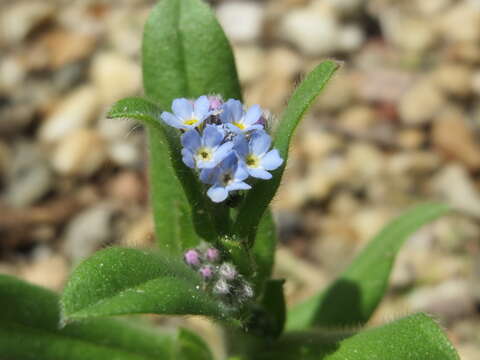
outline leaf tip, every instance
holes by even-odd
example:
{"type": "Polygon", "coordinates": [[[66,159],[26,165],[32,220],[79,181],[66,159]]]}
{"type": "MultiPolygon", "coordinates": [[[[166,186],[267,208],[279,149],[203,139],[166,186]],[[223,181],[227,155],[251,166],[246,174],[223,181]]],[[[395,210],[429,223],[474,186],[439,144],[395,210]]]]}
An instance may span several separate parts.
{"type": "Polygon", "coordinates": [[[326,58],[328,59],[324,61],[331,63],[334,67],[334,71],[335,71],[344,66],[345,62],[345,61],[332,58],[326,58]]]}

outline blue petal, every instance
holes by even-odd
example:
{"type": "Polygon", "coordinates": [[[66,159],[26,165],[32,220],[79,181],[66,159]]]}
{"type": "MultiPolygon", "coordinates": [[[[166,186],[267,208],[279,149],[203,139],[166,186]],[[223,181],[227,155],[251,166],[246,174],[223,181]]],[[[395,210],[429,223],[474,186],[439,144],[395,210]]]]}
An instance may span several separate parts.
{"type": "Polygon", "coordinates": [[[262,110],[260,106],[258,105],[252,105],[247,111],[245,115],[244,121],[243,121],[245,125],[252,125],[256,123],[260,118],[262,115],[262,110]]]}
{"type": "Polygon", "coordinates": [[[182,128],[182,125],[178,118],[172,114],[168,112],[162,112],[162,113],[160,116],[163,121],[167,124],[173,127],[178,128],[182,128]]]}
{"type": "Polygon", "coordinates": [[[223,104],[221,113],[220,113],[219,117],[222,123],[227,124],[225,123],[229,123],[232,116],[231,115],[230,109],[226,106],[226,102],[225,104],[223,104]]]}
{"type": "Polygon", "coordinates": [[[217,182],[218,174],[218,169],[214,168],[215,169],[203,169],[200,173],[200,179],[202,183],[209,184],[214,184],[217,182]]]}
{"type": "Polygon", "coordinates": [[[246,139],[243,135],[239,135],[235,137],[234,144],[234,149],[238,155],[239,157],[244,158],[247,156],[249,148],[248,143],[246,139]]]}
{"type": "Polygon", "coordinates": [[[182,159],[185,165],[186,165],[191,168],[195,168],[195,161],[193,155],[193,153],[189,150],[185,148],[181,150],[182,155],[182,159]]]}
{"type": "Polygon", "coordinates": [[[231,151],[219,165],[220,169],[221,172],[225,172],[234,169],[236,169],[238,165],[238,159],[236,155],[232,152],[231,151]]]}
{"type": "Polygon", "coordinates": [[[181,138],[181,142],[183,146],[193,152],[197,152],[195,151],[200,147],[201,143],[201,139],[199,134],[195,129],[191,129],[184,133],[181,138]]]}
{"type": "Polygon", "coordinates": [[[262,131],[255,131],[250,138],[249,147],[250,152],[258,156],[262,156],[264,154],[269,150],[271,143],[271,138],[266,132],[262,131]]]}
{"type": "Polygon", "coordinates": [[[231,99],[230,102],[230,107],[233,118],[233,120],[235,120],[239,121],[243,116],[244,115],[243,104],[238,100],[231,99]]]}
{"type": "Polygon", "coordinates": [[[227,142],[218,147],[214,154],[214,160],[216,164],[217,164],[229,155],[232,150],[233,146],[233,142],[229,141],[231,142],[227,142]]]}
{"type": "Polygon", "coordinates": [[[234,178],[238,181],[242,181],[248,178],[249,174],[247,168],[243,162],[241,162],[237,161],[237,167],[235,170],[234,178]]]}
{"type": "Polygon", "coordinates": [[[243,106],[241,102],[237,100],[233,99],[229,99],[228,101],[224,103],[223,107],[223,111],[221,115],[220,116],[221,120],[225,123],[232,122],[236,122],[240,121],[243,116],[243,106]]]}
{"type": "Polygon", "coordinates": [[[224,201],[228,196],[228,192],[225,187],[215,186],[211,186],[207,192],[207,194],[213,202],[219,203],[220,202],[224,201]]]}
{"type": "Polygon", "coordinates": [[[237,126],[232,124],[233,123],[227,123],[224,125],[228,128],[227,129],[236,134],[242,134],[243,131],[238,127],[237,126]]]}
{"type": "Polygon", "coordinates": [[[261,160],[261,165],[264,169],[269,170],[274,170],[278,168],[283,162],[283,159],[281,158],[279,153],[277,149],[273,149],[263,156],[261,160]]]}
{"type": "Polygon", "coordinates": [[[202,140],[202,144],[207,147],[212,148],[214,148],[220,145],[224,138],[225,134],[219,129],[214,125],[207,125],[203,133],[202,140]]]}
{"type": "Polygon", "coordinates": [[[207,96],[201,96],[195,101],[194,106],[194,113],[196,118],[200,120],[203,120],[210,115],[209,109],[210,107],[210,101],[209,101],[207,96]]]}
{"type": "Polygon", "coordinates": [[[255,130],[260,131],[264,129],[263,125],[259,124],[254,124],[256,125],[252,125],[248,126],[248,131],[255,130]]]}
{"type": "Polygon", "coordinates": [[[215,167],[218,163],[214,159],[212,160],[207,160],[209,161],[201,160],[197,160],[197,167],[200,169],[211,169],[215,167]]]}
{"type": "Polygon", "coordinates": [[[267,180],[268,180],[272,178],[272,176],[270,173],[263,169],[259,168],[248,168],[248,171],[251,177],[267,180]]]}
{"type": "Polygon", "coordinates": [[[193,104],[187,99],[184,98],[174,99],[172,105],[172,109],[175,115],[181,119],[187,119],[191,118],[193,111],[193,104]]]}
{"type": "Polygon", "coordinates": [[[247,190],[251,189],[251,186],[248,184],[244,182],[234,182],[227,186],[226,188],[228,191],[241,190],[247,190]]]}

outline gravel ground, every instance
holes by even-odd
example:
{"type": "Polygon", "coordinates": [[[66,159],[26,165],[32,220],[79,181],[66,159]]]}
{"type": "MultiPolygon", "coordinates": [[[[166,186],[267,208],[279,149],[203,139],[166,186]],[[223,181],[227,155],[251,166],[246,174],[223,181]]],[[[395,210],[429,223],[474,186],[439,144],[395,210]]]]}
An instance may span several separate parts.
{"type": "MultiPolygon", "coordinates": [[[[279,116],[296,83],[316,64],[327,57],[344,61],[343,67],[299,127],[283,185],[273,203],[281,238],[276,267],[277,276],[287,276],[288,301],[293,304],[326,285],[387,221],[406,208],[422,200],[443,200],[460,210],[421,230],[407,242],[397,261],[388,295],[370,323],[375,325],[415,311],[425,311],[437,317],[465,360],[480,359],[479,285],[480,183],[480,0],[395,1],[391,0],[286,0],[242,1],[213,1],[219,18],[232,42],[247,104],[258,103],[279,116]]],[[[104,113],[117,98],[141,93],[140,44],[143,24],[154,1],[34,0],[0,2],[0,271],[60,291],[72,266],[98,249],[113,244],[142,247],[153,245],[152,222],[148,206],[145,142],[142,129],[129,121],[107,120],[104,113]]],[[[205,323],[195,319],[193,326],[205,328],[205,323]]]]}

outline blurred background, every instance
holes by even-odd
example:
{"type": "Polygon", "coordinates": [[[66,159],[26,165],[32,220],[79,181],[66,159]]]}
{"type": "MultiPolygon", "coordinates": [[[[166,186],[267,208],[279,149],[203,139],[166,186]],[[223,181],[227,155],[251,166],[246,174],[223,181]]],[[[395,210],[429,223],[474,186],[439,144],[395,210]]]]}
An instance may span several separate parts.
{"type": "MultiPolygon", "coordinates": [[[[306,73],[325,57],[344,61],[344,65],[301,124],[294,141],[287,173],[273,206],[281,234],[275,275],[287,277],[288,302],[298,302],[326,285],[389,219],[421,200],[443,200],[462,210],[427,226],[410,239],[397,260],[389,292],[370,324],[375,325],[417,311],[425,311],[437,317],[465,360],[480,360],[480,254],[480,0],[288,0],[244,1],[211,1],[233,45],[247,104],[257,103],[279,116],[293,88],[306,73]]],[[[97,250],[112,244],[141,247],[154,244],[151,215],[148,206],[145,141],[142,128],[130,121],[107,120],[104,113],[113,102],[125,96],[141,94],[140,44],[143,26],[154,0],[103,1],[97,0],[0,0],[0,271],[60,291],[73,264],[97,250]]],[[[190,326],[207,327],[200,319],[189,319],[190,326]]]]}

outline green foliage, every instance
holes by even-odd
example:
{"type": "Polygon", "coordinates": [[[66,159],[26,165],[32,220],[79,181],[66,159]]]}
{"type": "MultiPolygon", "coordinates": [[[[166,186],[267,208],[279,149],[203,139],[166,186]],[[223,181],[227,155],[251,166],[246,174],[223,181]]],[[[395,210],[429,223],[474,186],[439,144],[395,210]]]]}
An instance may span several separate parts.
{"type": "Polygon", "coordinates": [[[64,320],[68,321],[94,317],[143,313],[170,314],[184,315],[188,314],[207,315],[220,319],[227,317],[227,310],[201,289],[201,282],[198,274],[176,259],[168,259],[156,254],[133,249],[115,248],[110,248],[99,252],[79,265],[70,277],[61,299],[64,320]]]}
{"type": "Polygon", "coordinates": [[[266,328],[266,335],[276,337],[280,336],[284,328],[286,317],[286,308],[283,285],[285,281],[283,280],[268,280],[265,284],[265,288],[261,303],[267,314],[267,320],[268,324],[266,328]]]}
{"type": "Polygon", "coordinates": [[[271,344],[270,348],[262,352],[253,355],[248,359],[261,360],[279,359],[286,360],[344,360],[348,359],[357,360],[459,360],[458,355],[435,321],[423,314],[417,314],[396,321],[384,326],[361,332],[352,336],[341,335],[337,337],[319,332],[308,332],[288,333],[279,341],[271,344]]]}
{"type": "Polygon", "coordinates": [[[143,72],[144,86],[147,96],[156,102],[164,109],[169,109],[174,98],[189,97],[193,98],[207,94],[220,94],[226,98],[232,98],[241,99],[241,92],[232,51],[223,31],[217,21],[213,13],[206,4],[198,0],[162,0],[153,10],[145,26],[143,42],[143,72]]]}
{"type": "Polygon", "coordinates": [[[275,223],[270,210],[267,210],[264,214],[260,222],[253,246],[252,251],[254,260],[253,261],[256,267],[255,272],[255,276],[253,277],[256,293],[261,293],[264,282],[271,277],[273,268],[277,241],[277,237],[275,223]]]}
{"type": "Polygon", "coordinates": [[[305,113],[309,108],[315,99],[322,91],[339,66],[335,61],[327,60],[318,65],[311,73],[310,72],[293,94],[283,115],[276,131],[273,147],[279,150],[281,156],[284,160],[283,166],[273,172],[273,177],[270,181],[259,182],[249,191],[244,202],[240,208],[238,217],[234,227],[234,232],[242,238],[248,236],[254,238],[259,222],[276,192],[280,184],[284,169],[285,169],[290,141],[294,131],[305,113]]]}
{"type": "Polygon", "coordinates": [[[290,310],[288,314],[287,329],[292,330],[303,329],[313,326],[331,327],[354,326],[366,323],[381,300],[386,290],[389,277],[396,255],[407,238],[422,226],[443,215],[449,211],[449,207],[443,204],[427,203],[415,207],[391,222],[373,239],[343,273],[325,290],[290,310]]]}
{"type": "Polygon", "coordinates": [[[205,355],[199,359],[212,359],[208,349],[197,336],[185,330],[180,330],[177,337],[169,334],[160,334],[145,326],[124,321],[105,319],[99,319],[69,324],[60,329],[59,325],[58,296],[52,292],[5,275],[0,275],[0,305],[2,309],[0,313],[0,353],[2,357],[14,360],[49,360],[64,359],[75,360],[94,359],[142,360],[165,359],[198,359],[189,355],[195,351],[205,355]],[[176,358],[176,354],[183,356],[176,358]]]}
{"type": "Polygon", "coordinates": [[[172,359],[179,360],[213,360],[213,356],[210,350],[203,340],[196,335],[191,332],[184,329],[180,329],[177,340],[177,345],[175,349],[173,354],[172,359]]]}

